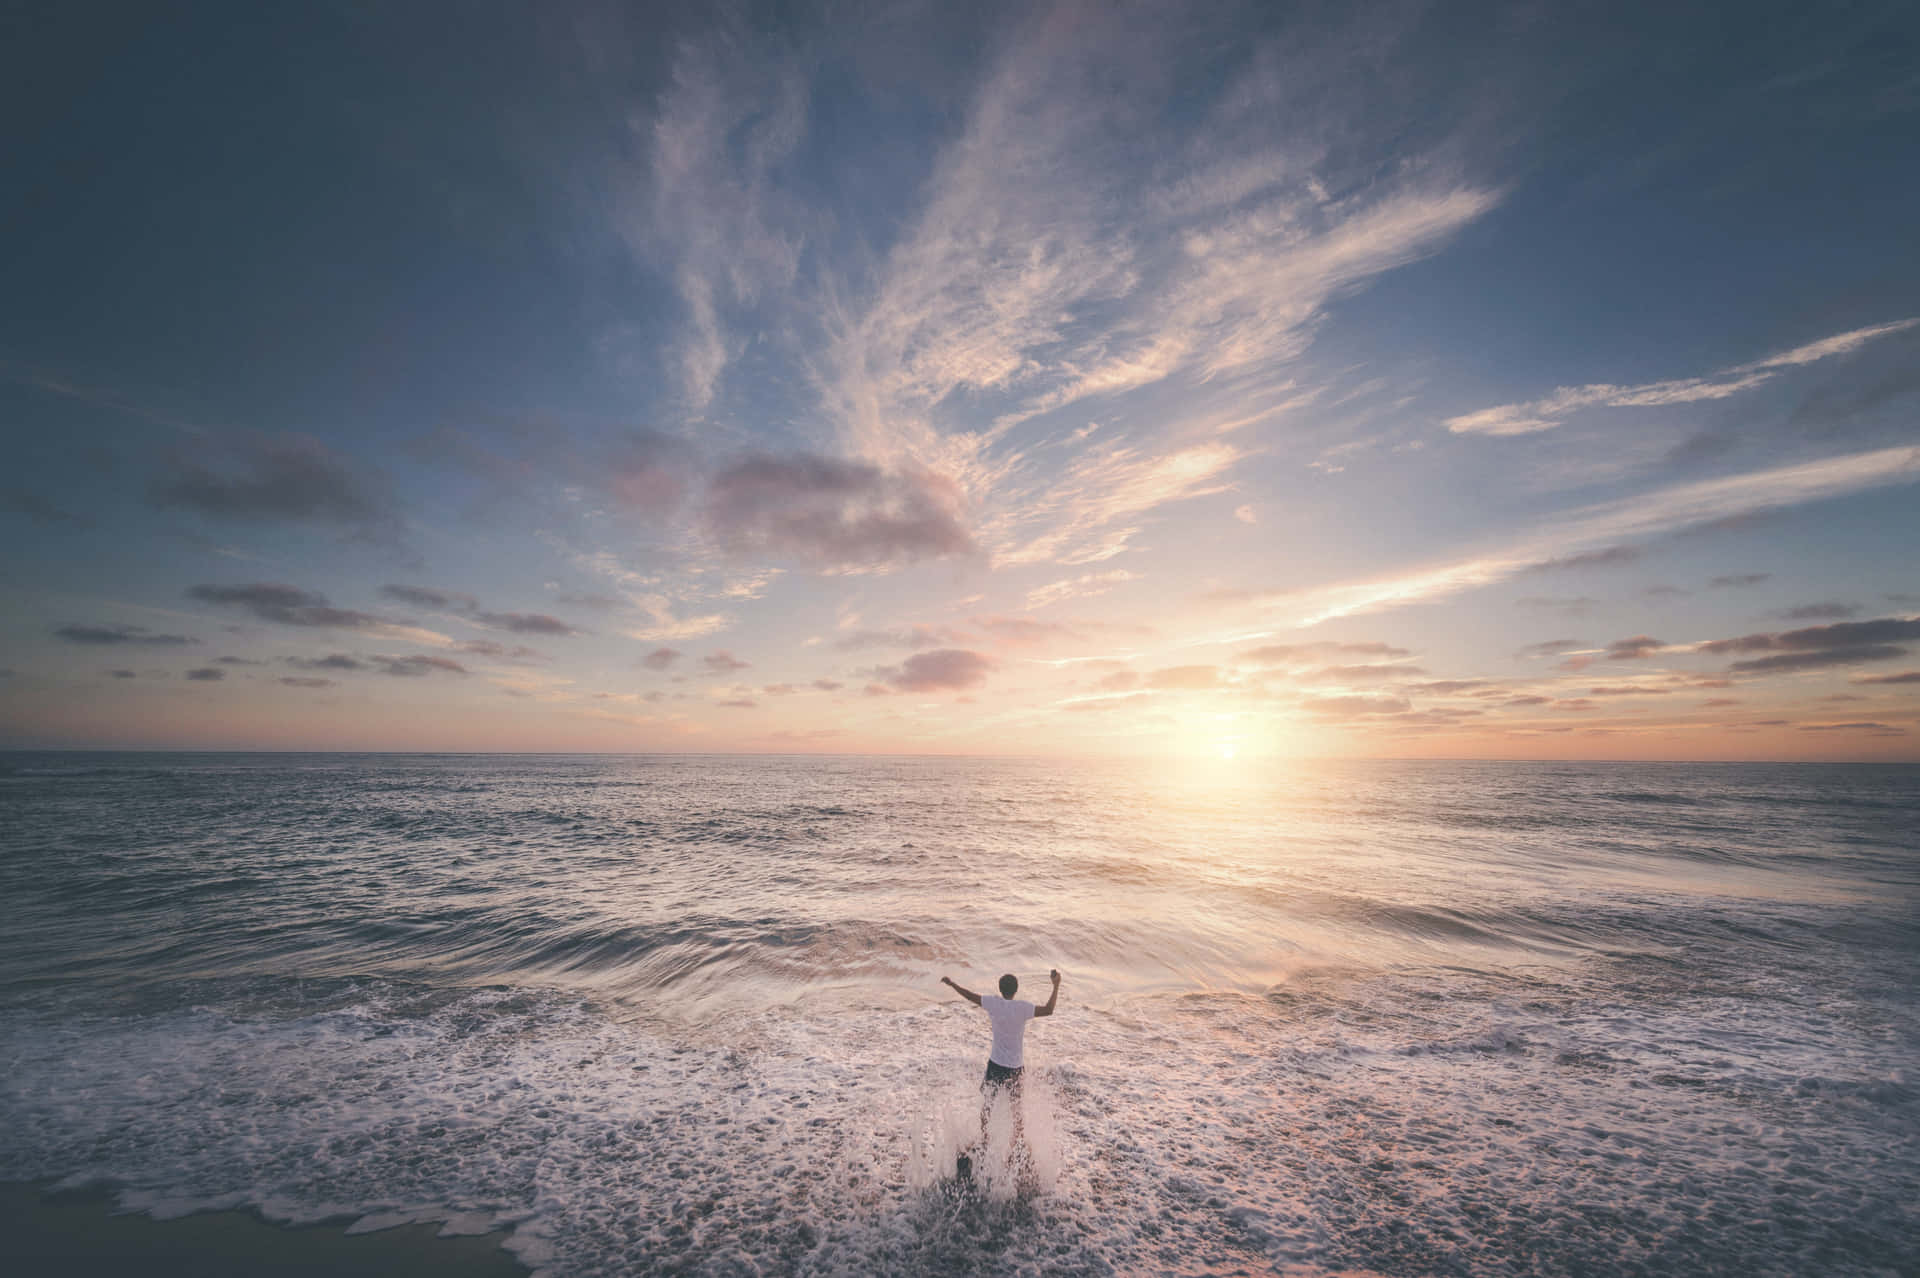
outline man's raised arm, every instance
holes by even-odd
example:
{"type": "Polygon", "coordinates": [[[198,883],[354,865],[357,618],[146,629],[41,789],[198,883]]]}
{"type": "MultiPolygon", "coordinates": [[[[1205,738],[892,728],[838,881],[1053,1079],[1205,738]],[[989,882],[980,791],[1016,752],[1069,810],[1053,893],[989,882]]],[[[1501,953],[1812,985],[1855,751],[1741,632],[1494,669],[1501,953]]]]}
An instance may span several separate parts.
{"type": "Polygon", "coordinates": [[[942,976],[941,982],[949,986],[957,993],[970,1002],[977,1006],[981,1005],[981,996],[960,986],[949,978],[942,976]]]}
{"type": "Polygon", "coordinates": [[[1058,996],[1061,978],[1059,970],[1055,969],[1050,971],[1050,978],[1052,982],[1052,991],[1047,1003],[1035,1009],[1034,1016],[1039,1017],[1053,1014],[1058,996]]]}

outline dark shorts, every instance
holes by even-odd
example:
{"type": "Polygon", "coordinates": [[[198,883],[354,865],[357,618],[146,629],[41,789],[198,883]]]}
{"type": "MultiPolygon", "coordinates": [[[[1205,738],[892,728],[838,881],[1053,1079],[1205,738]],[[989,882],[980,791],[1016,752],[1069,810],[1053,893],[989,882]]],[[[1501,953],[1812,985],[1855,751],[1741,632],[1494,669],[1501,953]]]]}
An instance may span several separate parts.
{"type": "Polygon", "coordinates": [[[1022,1072],[1021,1068],[1008,1068],[990,1060],[986,1066],[984,1082],[988,1085],[1005,1085],[1017,1088],[1022,1072]]]}

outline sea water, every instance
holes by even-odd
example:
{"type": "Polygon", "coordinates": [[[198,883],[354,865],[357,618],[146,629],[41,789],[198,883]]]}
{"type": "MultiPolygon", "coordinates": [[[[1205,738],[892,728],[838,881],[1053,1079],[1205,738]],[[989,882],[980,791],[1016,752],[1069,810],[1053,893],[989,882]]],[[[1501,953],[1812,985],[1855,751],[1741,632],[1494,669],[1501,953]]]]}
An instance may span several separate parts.
{"type": "Polygon", "coordinates": [[[101,1185],[156,1216],[245,1205],[275,1220],[443,1221],[450,1232],[507,1229],[513,1251],[545,1273],[1911,1274],[1920,1241],[1920,768],[1871,766],[1389,762],[1172,764],[919,757],[0,755],[0,1177],[101,1185]],[[987,1020],[937,982],[943,974],[983,991],[1007,970],[1038,1000],[1051,967],[1065,974],[1057,1014],[1029,1027],[1022,1149],[989,1117],[982,1176],[965,1190],[952,1180],[954,1154],[978,1138],[987,1020]]]}

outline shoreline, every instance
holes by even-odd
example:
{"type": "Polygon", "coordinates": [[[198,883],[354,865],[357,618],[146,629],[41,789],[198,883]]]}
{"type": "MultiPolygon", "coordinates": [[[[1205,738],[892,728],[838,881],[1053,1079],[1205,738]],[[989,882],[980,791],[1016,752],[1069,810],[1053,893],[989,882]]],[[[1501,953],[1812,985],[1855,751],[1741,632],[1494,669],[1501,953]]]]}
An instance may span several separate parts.
{"type": "Polygon", "coordinates": [[[532,1272],[502,1247],[505,1232],[440,1237],[440,1222],[410,1224],[349,1236],[345,1220],[297,1226],[275,1224],[248,1210],[211,1211],[164,1220],[119,1209],[111,1192],[97,1189],[51,1192],[51,1181],[0,1181],[0,1219],[10,1271],[31,1278],[56,1274],[63,1278],[102,1278],[136,1272],[156,1278],[245,1278],[264,1273],[300,1275],[354,1274],[371,1278],[400,1278],[414,1273],[453,1278],[522,1278],[532,1272]]]}

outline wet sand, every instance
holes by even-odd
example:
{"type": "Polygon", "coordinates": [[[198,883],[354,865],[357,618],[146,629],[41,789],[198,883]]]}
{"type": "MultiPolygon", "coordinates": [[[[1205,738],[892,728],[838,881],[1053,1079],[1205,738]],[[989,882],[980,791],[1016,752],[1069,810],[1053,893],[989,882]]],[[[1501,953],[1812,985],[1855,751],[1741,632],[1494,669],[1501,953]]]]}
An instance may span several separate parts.
{"type": "Polygon", "coordinates": [[[344,1274],[389,1278],[419,1274],[455,1278],[523,1278],[529,1271],[501,1248],[502,1234],[440,1238],[438,1223],[413,1224],[349,1237],[345,1222],[299,1227],[277,1226],[244,1211],[209,1212],[162,1221],[138,1214],[117,1214],[111,1194],[99,1191],[48,1193],[43,1185],[0,1182],[0,1223],[8,1272],[27,1278],[105,1278],[137,1272],[147,1278],[250,1278],[262,1274],[314,1276],[344,1274]]]}

